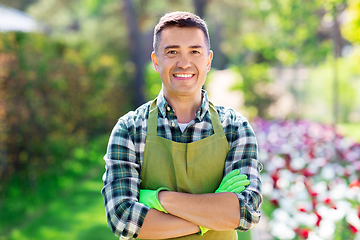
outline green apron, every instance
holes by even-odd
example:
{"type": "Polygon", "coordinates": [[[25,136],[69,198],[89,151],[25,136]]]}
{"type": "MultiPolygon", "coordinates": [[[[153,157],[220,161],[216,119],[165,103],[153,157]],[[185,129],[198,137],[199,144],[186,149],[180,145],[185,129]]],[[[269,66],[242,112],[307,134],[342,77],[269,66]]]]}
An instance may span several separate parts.
{"type": "MultiPolygon", "coordinates": [[[[141,189],[150,189],[154,190],[160,187],[167,187],[173,191],[180,192],[197,194],[210,193],[214,193],[222,180],[226,157],[229,151],[228,143],[215,107],[210,103],[209,111],[214,132],[214,134],[201,140],[190,143],[179,143],[157,136],[158,109],[155,98],[151,105],[149,115],[145,148],[141,173],[141,189]]],[[[216,231],[210,230],[202,236],[198,234],[194,234],[173,239],[184,239],[188,240],[197,239],[237,240],[237,234],[235,230],[225,231],[216,231]]]]}

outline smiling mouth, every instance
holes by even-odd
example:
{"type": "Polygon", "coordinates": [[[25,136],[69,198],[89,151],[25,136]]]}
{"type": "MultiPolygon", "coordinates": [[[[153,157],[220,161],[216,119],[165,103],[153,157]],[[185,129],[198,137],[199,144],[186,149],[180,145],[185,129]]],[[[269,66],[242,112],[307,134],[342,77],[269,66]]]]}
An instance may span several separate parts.
{"type": "Polygon", "coordinates": [[[174,77],[178,78],[187,79],[191,78],[196,74],[173,74],[174,77]]]}

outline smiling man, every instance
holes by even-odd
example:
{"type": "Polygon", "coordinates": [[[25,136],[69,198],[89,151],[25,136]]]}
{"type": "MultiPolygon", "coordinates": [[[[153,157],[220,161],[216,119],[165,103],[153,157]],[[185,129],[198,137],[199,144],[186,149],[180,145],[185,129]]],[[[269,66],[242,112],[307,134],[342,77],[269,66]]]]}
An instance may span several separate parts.
{"type": "Polygon", "coordinates": [[[213,105],[208,99],[206,91],[202,89],[211,66],[213,55],[210,46],[208,31],[205,22],[196,15],[186,12],[171,12],[161,18],[154,31],[154,51],[151,56],[155,70],[159,73],[162,83],[162,89],[157,98],[143,105],[120,118],[112,132],[104,160],[106,164],[106,171],[103,177],[104,185],[102,190],[109,227],[121,239],[168,239],[172,238],[183,239],[216,239],[233,240],[237,239],[236,230],[246,231],[254,227],[260,218],[259,208],[262,201],[260,173],[262,164],[257,160],[257,142],[253,131],[247,120],[241,115],[228,108],[213,105]]]}
{"type": "Polygon", "coordinates": [[[156,50],[152,54],[152,60],[154,64],[155,70],[159,72],[163,85],[163,94],[170,105],[175,109],[178,122],[183,123],[187,123],[194,119],[196,113],[202,102],[201,89],[205,82],[207,73],[210,69],[213,54],[210,50],[205,36],[202,30],[198,28],[182,28],[174,26],[163,29],[161,33],[161,39],[156,50]]]}

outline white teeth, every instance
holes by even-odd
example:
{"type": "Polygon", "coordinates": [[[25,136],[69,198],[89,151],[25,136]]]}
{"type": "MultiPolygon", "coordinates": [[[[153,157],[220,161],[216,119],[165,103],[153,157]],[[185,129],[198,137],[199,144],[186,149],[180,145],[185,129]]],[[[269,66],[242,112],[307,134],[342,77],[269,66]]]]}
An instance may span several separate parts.
{"type": "Polygon", "coordinates": [[[174,74],[175,77],[179,77],[184,78],[192,77],[194,75],[192,74],[174,74]]]}

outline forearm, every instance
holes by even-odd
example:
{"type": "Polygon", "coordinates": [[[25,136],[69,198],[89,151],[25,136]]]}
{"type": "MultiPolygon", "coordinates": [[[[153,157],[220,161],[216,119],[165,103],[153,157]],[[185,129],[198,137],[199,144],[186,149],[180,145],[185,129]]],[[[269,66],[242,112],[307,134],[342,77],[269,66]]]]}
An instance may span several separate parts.
{"type": "Polygon", "coordinates": [[[177,216],[181,218],[210,229],[219,231],[232,230],[239,226],[240,216],[240,212],[239,201],[235,193],[230,193],[202,194],[191,194],[175,192],[163,191],[159,193],[159,198],[162,205],[170,214],[177,216]]]}
{"type": "Polygon", "coordinates": [[[164,239],[178,237],[198,233],[199,229],[198,225],[183,219],[170,214],[166,214],[162,212],[152,209],[150,209],[147,214],[144,221],[139,233],[138,238],[143,239],[164,239]]]}

